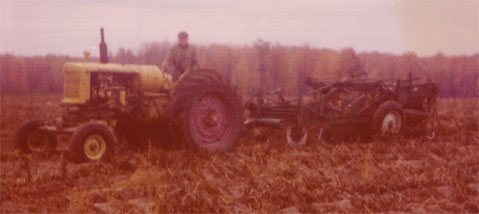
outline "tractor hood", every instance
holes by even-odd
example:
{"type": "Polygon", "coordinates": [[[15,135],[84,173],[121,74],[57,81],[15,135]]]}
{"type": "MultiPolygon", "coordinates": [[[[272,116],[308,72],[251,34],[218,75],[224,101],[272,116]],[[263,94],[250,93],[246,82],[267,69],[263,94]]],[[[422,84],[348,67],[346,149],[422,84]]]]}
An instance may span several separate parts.
{"type": "Polygon", "coordinates": [[[141,92],[161,90],[167,90],[171,88],[171,75],[164,72],[156,66],[152,65],[125,65],[109,63],[108,64],[100,63],[76,62],[64,63],[64,96],[63,103],[82,104],[90,99],[90,95],[91,73],[107,73],[130,74],[137,74],[141,92]]]}

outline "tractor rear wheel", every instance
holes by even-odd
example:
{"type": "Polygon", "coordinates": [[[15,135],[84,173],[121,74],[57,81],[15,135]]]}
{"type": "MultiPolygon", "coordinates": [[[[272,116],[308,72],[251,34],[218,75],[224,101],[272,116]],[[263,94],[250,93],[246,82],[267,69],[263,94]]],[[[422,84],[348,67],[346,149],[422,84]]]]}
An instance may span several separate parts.
{"type": "Polygon", "coordinates": [[[188,75],[175,90],[173,94],[172,115],[174,122],[179,128],[178,136],[181,136],[186,143],[201,151],[215,152],[218,151],[226,151],[232,149],[239,135],[242,125],[242,114],[240,98],[229,85],[217,78],[212,78],[211,74],[198,71],[187,74],[188,75]]]}
{"type": "Polygon", "coordinates": [[[42,123],[38,120],[31,120],[24,123],[18,130],[15,135],[14,142],[16,148],[23,152],[45,153],[47,151],[55,149],[57,141],[56,135],[45,132],[39,129],[42,123]]]}
{"type": "Polygon", "coordinates": [[[114,146],[115,138],[112,132],[106,125],[95,123],[86,123],[77,129],[73,134],[70,140],[70,150],[72,155],[73,161],[78,162],[96,161],[105,160],[112,155],[114,146]]]}

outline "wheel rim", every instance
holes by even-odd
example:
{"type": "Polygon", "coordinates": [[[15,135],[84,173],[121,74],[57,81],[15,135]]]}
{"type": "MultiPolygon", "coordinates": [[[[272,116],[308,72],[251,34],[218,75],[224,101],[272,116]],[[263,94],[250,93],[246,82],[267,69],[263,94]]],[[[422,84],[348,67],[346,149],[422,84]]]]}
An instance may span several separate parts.
{"type": "Polygon", "coordinates": [[[400,132],[402,124],[401,117],[400,113],[396,111],[392,111],[385,115],[381,128],[381,131],[383,135],[388,134],[397,134],[400,132]]]}
{"type": "Polygon", "coordinates": [[[193,131],[195,136],[200,139],[203,143],[207,144],[211,144],[221,142],[227,134],[226,134],[230,125],[231,113],[231,108],[227,107],[217,94],[208,93],[201,96],[194,104],[191,110],[192,116],[192,124],[193,131]]]}
{"type": "Polygon", "coordinates": [[[106,144],[105,140],[102,136],[96,134],[89,136],[85,141],[84,147],[84,151],[87,158],[91,160],[98,160],[102,158],[106,150],[106,144]]]}
{"type": "Polygon", "coordinates": [[[48,149],[48,146],[49,142],[47,134],[44,133],[38,130],[35,130],[27,136],[27,145],[30,151],[35,152],[41,153],[44,152],[48,149]]]}

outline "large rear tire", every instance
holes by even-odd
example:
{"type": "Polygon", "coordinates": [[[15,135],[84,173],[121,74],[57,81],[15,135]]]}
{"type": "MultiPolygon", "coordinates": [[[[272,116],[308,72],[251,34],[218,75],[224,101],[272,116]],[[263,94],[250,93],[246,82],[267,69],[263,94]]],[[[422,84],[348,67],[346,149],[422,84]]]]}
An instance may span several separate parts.
{"type": "Polygon", "coordinates": [[[77,129],[73,134],[70,140],[70,151],[74,162],[80,162],[95,161],[108,160],[113,154],[115,139],[114,135],[107,126],[101,124],[95,123],[86,123],[77,129]]]}
{"type": "Polygon", "coordinates": [[[17,149],[23,152],[28,153],[32,152],[37,153],[46,153],[47,151],[54,150],[57,142],[56,135],[49,133],[40,130],[41,124],[41,120],[30,120],[21,125],[15,135],[14,142],[17,149]]]}
{"type": "Polygon", "coordinates": [[[182,83],[175,88],[173,95],[172,116],[175,124],[179,127],[178,134],[186,143],[201,151],[215,152],[218,151],[227,151],[233,148],[239,135],[242,125],[242,116],[241,103],[238,96],[229,85],[220,80],[202,72],[191,72],[188,77],[184,78],[182,83]]]}

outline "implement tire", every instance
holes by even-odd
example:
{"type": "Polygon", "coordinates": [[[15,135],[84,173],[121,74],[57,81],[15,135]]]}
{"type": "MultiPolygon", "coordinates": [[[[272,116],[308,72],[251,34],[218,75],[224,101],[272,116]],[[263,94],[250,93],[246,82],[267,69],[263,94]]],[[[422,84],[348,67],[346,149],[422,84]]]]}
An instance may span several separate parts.
{"type": "Polygon", "coordinates": [[[397,135],[401,133],[403,129],[404,125],[403,109],[401,105],[397,102],[393,100],[390,100],[383,103],[378,107],[373,115],[371,123],[371,128],[373,136],[386,137],[392,135],[397,135]]]}

